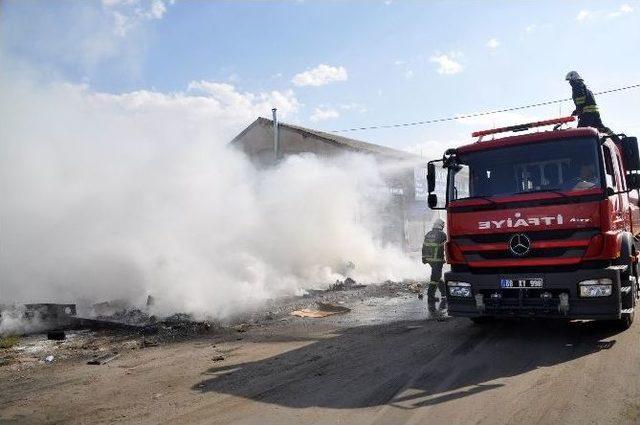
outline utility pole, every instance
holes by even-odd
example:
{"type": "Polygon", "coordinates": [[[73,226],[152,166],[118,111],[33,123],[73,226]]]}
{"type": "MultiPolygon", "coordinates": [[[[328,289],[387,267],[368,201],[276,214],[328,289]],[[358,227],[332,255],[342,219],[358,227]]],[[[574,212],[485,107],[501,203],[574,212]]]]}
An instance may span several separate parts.
{"type": "Polygon", "coordinates": [[[274,165],[278,161],[280,156],[279,147],[279,131],[277,117],[277,108],[273,108],[272,110],[273,118],[273,129],[274,139],[273,143],[274,153],[274,165]]]}

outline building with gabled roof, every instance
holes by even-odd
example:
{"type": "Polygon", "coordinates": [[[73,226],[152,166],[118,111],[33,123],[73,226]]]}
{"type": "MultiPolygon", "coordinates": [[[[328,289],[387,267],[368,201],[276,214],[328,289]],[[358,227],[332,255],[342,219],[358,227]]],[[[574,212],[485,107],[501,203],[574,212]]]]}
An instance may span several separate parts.
{"type": "MultiPolygon", "coordinates": [[[[306,152],[312,152],[319,156],[333,156],[351,152],[370,154],[381,160],[403,160],[416,162],[420,161],[420,157],[407,152],[386,147],[321,131],[284,123],[278,121],[279,137],[279,153],[281,157],[306,152]]],[[[269,166],[274,162],[273,121],[266,118],[259,117],[232,140],[230,144],[245,152],[256,165],[263,166],[269,166]]]]}
{"type": "Polygon", "coordinates": [[[417,251],[421,246],[426,229],[433,213],[426,207],[425,199],[416,199],[416,176],[421,173],[416,173],[415,168],[424,167],[426,161],[416,155],[403,151],[300,126],[278,122],[278,152],[277,159],[274,144],[274,125],[271,119],[259,117],[230,141],[230,145],[245,153],[252,163],[259,168],[267,168],[277,163],[278,159],[297,154],[312,153],[320,157],[329,158],[351,152],[373,156],[380,165],[394,165],[381,167],[381,174],[392,197],[391,202],[383,217],[385,224],[382,237],[383,241],[399,245],[406,251],[417,251]]]}

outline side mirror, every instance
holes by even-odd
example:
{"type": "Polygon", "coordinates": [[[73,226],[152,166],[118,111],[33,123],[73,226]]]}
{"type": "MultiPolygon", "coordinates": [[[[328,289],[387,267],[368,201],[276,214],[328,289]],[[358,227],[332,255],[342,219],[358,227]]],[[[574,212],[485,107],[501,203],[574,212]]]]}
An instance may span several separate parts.
{"type": "Polygon", "coordinates": [[[638,146],[638,142],[636,137],[623,137],[620,142],[619,146],[622,152],[624,166],[627,172],[636,170],[640,170],[640,158],[638,146]]]}
{"type": "Polygon", "coordinates": [[[428,163],[427,170],[427,188],[429,193],[434,192],[436,184],[436,178],[435,165],[432,163],[428,163]]]}
{"type": "Polygon", "coordinates": [[[438,207],[438,199],[436,194],[434,193],[430,193],[427,199],[428,205],[430,209],[434,209],[438,207]]]}
{"type": "Polygon", "coordinates": [[[640,174],[627,174],[626,177],[627,189],[629,190],[633,190],[640,189],[640,174]]]}

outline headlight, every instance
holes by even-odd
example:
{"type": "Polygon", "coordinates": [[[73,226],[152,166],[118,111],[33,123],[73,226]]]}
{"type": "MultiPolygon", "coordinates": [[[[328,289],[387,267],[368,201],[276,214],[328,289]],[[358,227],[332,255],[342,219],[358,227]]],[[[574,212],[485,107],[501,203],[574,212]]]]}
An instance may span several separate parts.
{"type": "Polygon", "coordinates": [[[449,295],[455,297],[471,297],[472,295],[471,287],[470,283],[465,282],[449,281],[447,283],[449,295]]]}
{"type": "Polygon", "coordinates": [[[612,295],[612,280],[607,278],[602,278],[600,279],[592,279],[579,282],[579,289],[580,297],[606,297],[612,295]]]}

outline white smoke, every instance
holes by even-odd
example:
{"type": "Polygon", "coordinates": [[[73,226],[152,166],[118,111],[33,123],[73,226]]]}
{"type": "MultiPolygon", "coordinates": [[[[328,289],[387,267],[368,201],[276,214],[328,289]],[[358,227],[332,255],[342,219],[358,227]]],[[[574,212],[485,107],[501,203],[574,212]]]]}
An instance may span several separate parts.
{"type": "Polygon", "coordinates": [[[11,335],[21,335],[41,332],[51,328],[51,323],[46,320],[43,320],[40,313],[36,311],[28,315],[25,306],[21,305],[16,305],[12,306],[4,306],[0,312],[0,337],[11,335]]]}
{"type": "Polygon", "coordinates": [[[387,201],[380,175],[372,159],[353,156],[330,161],[310,156],[290,157],[277,168],[259,172],[239,153],[227,148],[226,143],[245,125],[275,104],[284,115],[294,113],[299,105],[292,92],[241,93],[228,84],[207,84],[205,93],[184,92],[168,94],[152,91],[112,94],[97,92],[81,85],[35,83],[32,78],[8,78],[5,74],[0,81],[0,114],[3,118],[0,128],[0,303],[25,302],[75,302],[81,299],[96,301],[123,298],[139,304],[151,293],[160,312],[184,311],[221,317],[271,297],[295,293],[302,288],[317,287],[335,281],[347,260],[355,263],[354,278],[367,282],[420,277],[425,271],[421,265],[404,257],[396,248],[382,246],[376,234],[380,224],[375,213],[387,201]]]}

